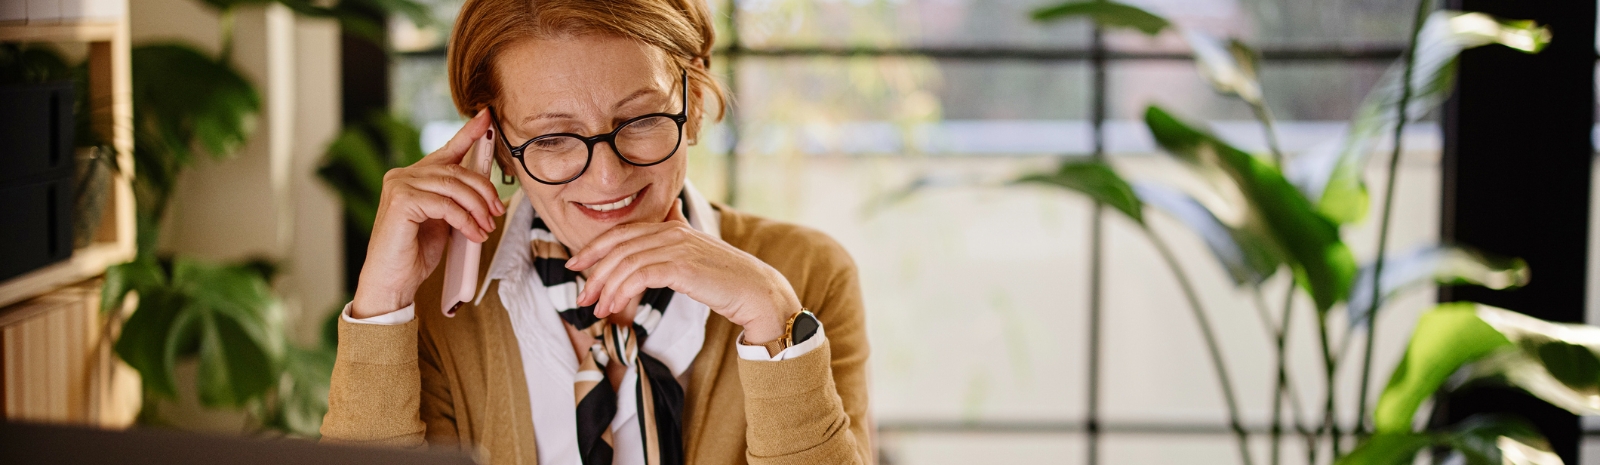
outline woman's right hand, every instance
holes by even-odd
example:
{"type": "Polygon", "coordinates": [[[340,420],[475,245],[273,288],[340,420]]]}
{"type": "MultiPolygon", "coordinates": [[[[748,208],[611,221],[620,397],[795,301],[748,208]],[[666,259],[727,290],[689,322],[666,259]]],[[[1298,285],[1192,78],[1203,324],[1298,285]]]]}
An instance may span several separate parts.
{"type": "Polygon", "coordinates": [[[372,233],[351,310],[351,318],[363,319],[392,312],[413,304],[416,290],[437,265],[448,244],[452,228],[461,230],[468,239],[483,243],[495,226],[493,217],[503,215],[505,210],[492,183],[487,177],[460,166],[462,158],[470,152],[475,142],[489,131],[489,116],[481,110],[444,146],[411,166],[393,169],[386,173],[372,233]]]}

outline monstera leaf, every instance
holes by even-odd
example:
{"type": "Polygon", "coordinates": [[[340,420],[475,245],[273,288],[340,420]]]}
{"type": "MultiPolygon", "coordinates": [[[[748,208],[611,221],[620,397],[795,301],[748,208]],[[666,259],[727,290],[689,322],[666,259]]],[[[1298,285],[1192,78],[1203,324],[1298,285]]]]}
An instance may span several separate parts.
{"type": "MultiPolygon", "coordinates": [[[[1356,222],[1365,217],[1369,202],[1367,190],[1362,182],[1363,169],[1374,146],[1383,138],[1391,136],[1402,115],[1396,109],[1401,96],[1405,62],[1390,67],[1363,101],[1342,140],[1319,148],[1297,159],[1291,172],[1296,184],[1306,196],[1317,202],[1319,211],[1340,224],[1356,222]]],[[[1463,50],[1490,44],[1498,44],[1529,53],[1537,53],[1550,41],[1550,31],[1529,21],[1506,21],[1480,13],[1465,13],[1457,11],[1437,11],[1427,19],[1417,38],[1415,62],[1411,82],[1411,98],[1404,112],[1407,121],[1415,121],[1425,116],[1445,100],[1453,89],[1456,59],[1463,50]]]]}
{"type": "Polygon", "coordinates": [[[194,160],[193,147],[198,147],[218,158],[231,156],[253,132],[261,104],[259,95],[251,83],[229,64],[216,60],[189,46],[180,44],[157,44],[137,47],[132,50],[133,100],[141,137],[158,139],[160,148],[182,168],[194,160]]]}
{"type": "Polygon", "coordinates": [[[127,292],[137,292],[139,299],[137,308],[124,324],[114,349],[128,364],[140,372],[146,391],[170,398],[178,393],[172,370],[179,359],[197,356],[199,363],[197,391],[204,406],[240,406],[264,393],[278,381],[283,347],[276,321],[278,305],[259,269],[246,265],[216,265],[181,257],[166,264],[146,255],[135,260],[109,269],[104,288],[108,308],[117,308],[127,292]]]}
{"type": "Polygon", "coordinates": [[[1223,198],[1234,199],[1253,222],[1259,222],[1276,250],[1280,250],[1294,272],[1296,280],[1312,297],[1320,312],[1325,312],[1347,295],[1355,272],[1354,258],[1341,240],[1336,226],[1316,211],[1309,201],[1284,179],[1276,168],[1174,117],[1160,107],[1152,106],[1146,110],[1145,121],[1156,141],[1165,151],[1182,161],[1218,189],[1223,198]]]}

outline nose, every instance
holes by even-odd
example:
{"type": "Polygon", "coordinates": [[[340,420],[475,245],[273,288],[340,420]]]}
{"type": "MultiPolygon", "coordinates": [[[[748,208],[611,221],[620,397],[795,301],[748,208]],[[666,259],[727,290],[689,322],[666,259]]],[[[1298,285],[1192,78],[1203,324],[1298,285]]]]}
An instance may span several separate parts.
{"type": "Polygon", "coordinates": [[[593,158],[587,172],[580,178],[595,183],[604,190],[621,185],[626,179],[634,167],[622,160],[609,142],[599,142],[593,148],[593,158]]]}

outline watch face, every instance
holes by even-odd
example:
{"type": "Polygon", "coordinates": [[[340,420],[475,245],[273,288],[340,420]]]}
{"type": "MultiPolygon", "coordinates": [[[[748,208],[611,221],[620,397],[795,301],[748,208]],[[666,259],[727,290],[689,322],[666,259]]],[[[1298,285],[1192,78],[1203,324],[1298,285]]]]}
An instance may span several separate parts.
{"type": "Polygon", "coordinates": [[[791,337],[793,344],[799,344],[808,340],[816,333],[820,324],[813,314],[808,311],[804,311],[795,318],[791,331],[791,337]]]}

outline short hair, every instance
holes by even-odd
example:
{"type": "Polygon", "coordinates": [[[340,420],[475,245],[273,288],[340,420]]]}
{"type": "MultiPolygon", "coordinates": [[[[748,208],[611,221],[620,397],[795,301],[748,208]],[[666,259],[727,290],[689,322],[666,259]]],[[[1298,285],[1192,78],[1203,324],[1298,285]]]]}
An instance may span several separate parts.
{"type": "Polygon", "coordinates": [[[520,40],[558,38],[598,33],[630,39],[660,50],[669,61],[686,70],[689,87],[686,131],[693,140],[700,130],[707,95],[715,100],[713,120],[721,120],[726,102],[726,92],[710,72],[711,52],[715,38],[715,30],[706,0],[466,0],[452,30],[447,53],[447,72],[453,100],[460,114],[469,118],[490,104],[500,93],[500,84],[495,77],[493,61],[497,53],[510,44],[520,40]]]}

